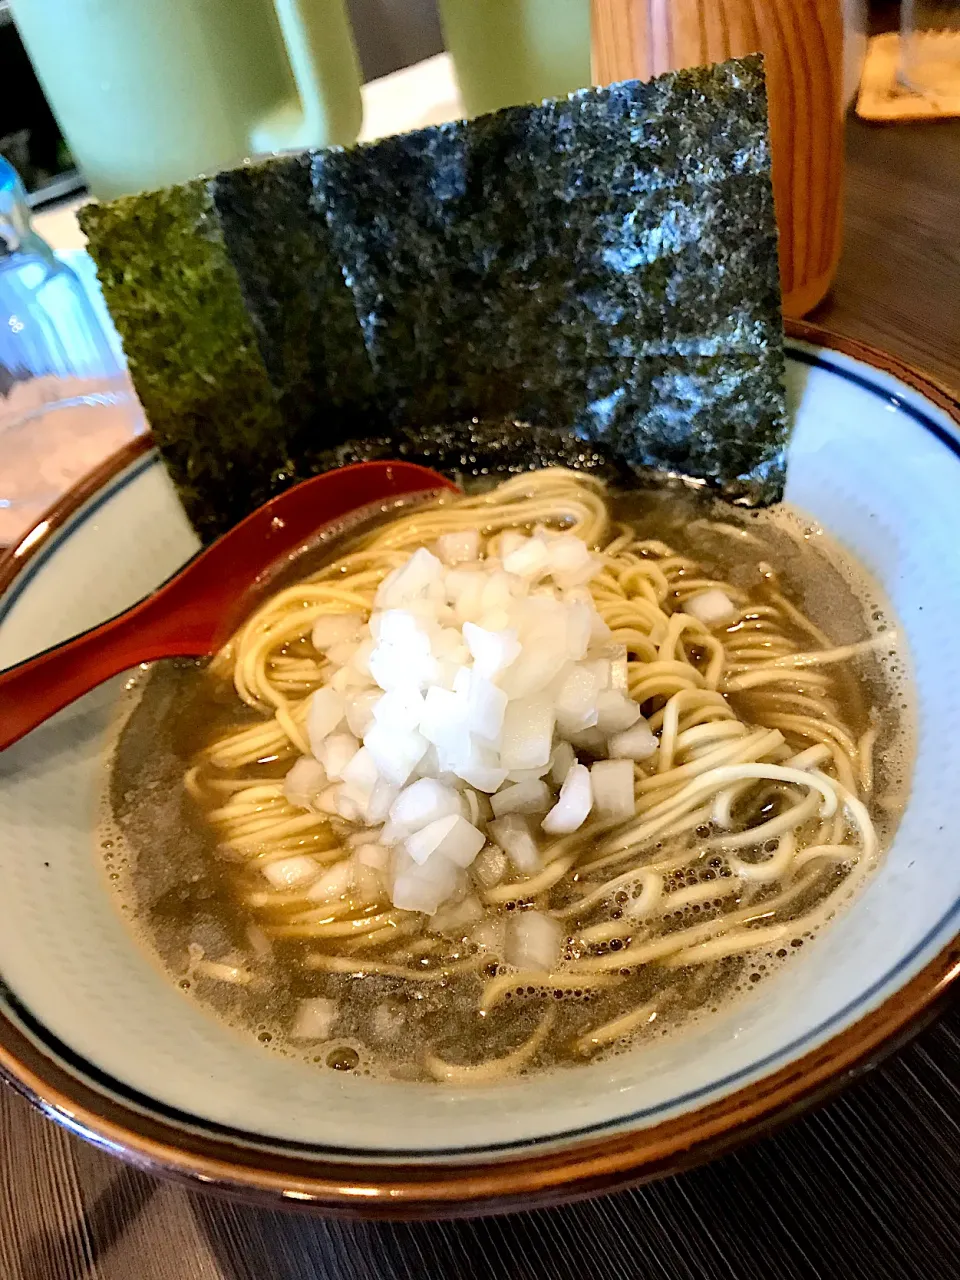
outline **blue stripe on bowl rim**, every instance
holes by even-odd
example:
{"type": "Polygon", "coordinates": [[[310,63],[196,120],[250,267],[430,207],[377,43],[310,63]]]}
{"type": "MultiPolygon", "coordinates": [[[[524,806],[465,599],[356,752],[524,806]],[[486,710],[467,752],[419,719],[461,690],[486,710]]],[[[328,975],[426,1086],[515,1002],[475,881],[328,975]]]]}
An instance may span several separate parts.
{"type": "MultiPolygon", "coordinates": [[[[134,1109],[200,1135],[237,1143],[249,1148],[300,1156],[380,1162],[411,1160],[427,1163],[437,1158],[494,1155],[526,1151],[621,1131],[669,1113],[686,1110],[718,1093],[728,1092],[823,1039],[824,1034],[866,1009],[876,995],[896,981],[951,926],[960,924],[960,897],[918,943],[881,978],[837,1012],[800,1037],[731,1074],[656,1105],[617,1118],[554,1133],[506,1142],[443,1148],[369,1148],[333,1146],[288,1140],[224,1125],[168,1105],[126,1085],[69,1048],[30,1011],[0,977],[0,1007],[33,1040],[76,1075],[134,1109]]],[[[956,433],[909,400],[863,373],[863,364],[855,368],[828,357],[821,349],[786,344],[786,357],[804,365],[825,371],[873,395],[929,432],[960,461],[960,441],[956,433]]],[[[0,622],[61,544],[115,496],[161,460],[154,451],[115,477],[65,524],[24,567],[0,603],[0,622]]],[[[49,1104],[44,1109],[54,1118],[95,1143],[102,1144],[103,1138],[49,1104]]]]}

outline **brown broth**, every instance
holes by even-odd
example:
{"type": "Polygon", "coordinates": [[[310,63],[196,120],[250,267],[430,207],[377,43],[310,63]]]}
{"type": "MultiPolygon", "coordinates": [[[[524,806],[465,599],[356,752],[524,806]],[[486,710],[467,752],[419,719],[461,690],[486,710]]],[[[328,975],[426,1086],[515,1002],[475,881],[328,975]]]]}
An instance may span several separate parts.
{"type": "MultiPolygon", "coordinates": [[[[417,983],[372,974],[356,977],[313,972],[303,963],[317,942],[276,942],[265,956],[251,944],[250,915],[239,900],[245,872],[219,849],[199,807],[184,790],[183,775],[195,753],[229,725],[259,719],[200,663],[158,662],[130,693],[126,719],[111,760],[100,838],[104,857],[127,913],[143,941],[190,996],[279,1051],[331,1066],[395,1078],[424,1079],[424,1049],[461,1064],[506,1054],[535,1030],[543,1010],[543,992],[520,988],[484,1017],[476,1011],[484,980],[497,971],[495,963],[438,981],[417,983]],[[307,996],[330,996],[339,1006],[335,1035],[325,1043],[296,1044],[287,1035],[297,1000],[307,996]],[[244,987],[194,975],[189,962],[190,946],[213,958],[240,966],[253,977],[244,987]]],[[[759,513],[738,512],[694,492],[623,493],[612,500],[613,515],[699,561],[711,574],[762,597],[772,564],[785,595],[838,645],[893,629],[871,582],[816,527],[784,509],[759,513]]],[[[770,953],[730,957],[700,968],[673,971],[649,964],[610,990],[559,989],[548,994],[556,1009],[555,1026],[536,1060],[537,1070],[586,1059],[571,1046],[595,1027],[656,998],[668,981],[673,994],[655,1019],[604,1049],[610,1054],[652,1035],[672,1034],[754,986],[809,943],[812,933],[801,928],[770,953]]],[[[873,721],[877,726],[876,779],[870,810],[885,848],[902,810],[912,754],[913,723],[903,657],[892,642],[889,649],[858,657],[835,669],[844,719],[858,736],[873,721]]],[[[729,868],[718,855],[672,879],[667,890],[716,883],[719,897],[678,910],[675,926],[710,917],[718,910],[729,868]]],[[[797,917],[846,880],[852,893],[872,868],[834,863],[790,909],[797,917]]],[[[326,540],[295,566],[297,577],[343,551],[354,531],[326,540]]],[[[443,939],[442,954],[453,964],[472,950],[455,932],[443,939]]],[[[266,779],[282,775],[290,763],[267,758],[255,770],[266,779]]],[[[752,719],[750,695],[731,695],[731,703],[744,720],[752,719]]],[[[526,909],[522,900],[487,912],[504,916],[526,909]]],[[[558,886],[547,906],[564,906],[564,890],[558,886]]],[[[759,905],[771,891],[762,888],[752,901],[759,905]]]]}

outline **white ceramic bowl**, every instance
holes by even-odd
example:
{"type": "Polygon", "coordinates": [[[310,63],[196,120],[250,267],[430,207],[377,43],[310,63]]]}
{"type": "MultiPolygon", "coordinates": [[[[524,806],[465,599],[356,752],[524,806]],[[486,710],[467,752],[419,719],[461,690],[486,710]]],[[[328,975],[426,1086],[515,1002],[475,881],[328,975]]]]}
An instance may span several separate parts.
{"type": "MultiPolygon", "coordinates": [[[[946,396],[851,356],[791,341],[788,378],[795,405],[787,497],[854,553],[878,579],[904,629],[914,669],[920,733],[911,800],[883,866],[844,916],[756,992],[680,1037],[642,1046],[610,1061],[507,1084],[463,1091],[347,1078],[275,1055],[230,1030],[185,998],[134,940],[109,891],[91,837],[106,734],[118,686],[114,681],[75,704],[0,758],[0,1065],[56,1119],[142,1163],[237,1190],[347,1212],[436,1214],[547,1201],[652,1174],[704,1156],[790,1110],[891,1041],[941,993],[956,967],[960,886],[950,782],[960,774],[960,694],[950,667],[960,610],[960,427],[946,396]]],[[[146,446],[133,446],[99,480],[40,525],[18,549],[0,603],[0,667],[12,664],[121,610],[173,572],[198,546],[162,466],[146,446]]]]}

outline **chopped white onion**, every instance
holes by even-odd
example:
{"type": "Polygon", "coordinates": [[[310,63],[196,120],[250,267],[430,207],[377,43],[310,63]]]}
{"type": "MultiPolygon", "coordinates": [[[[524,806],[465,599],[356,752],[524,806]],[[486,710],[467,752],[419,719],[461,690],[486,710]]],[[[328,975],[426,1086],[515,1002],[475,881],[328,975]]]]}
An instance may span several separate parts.
{"type": "Polygon", "coordinates": [[[375,603],[377,609],[403,609],[412,603],[429,595],[431,586],[443,582],[443,567],[439,559],[425,548],[420,548],[401,566],[384,579],[377,592],[375,603]]]}
{"type": "Polygon", "coordinates": [[[532,874],[540,869],[540,854],[525,818],[517,814],[510,814],[489,823],[488,829],[491,837],[504,851],[519,871],[525,874],[532,874]]]}
{"type": "Polygon", "coordinates": [[[444,905],[432,916],[429,926],[432,931],[437,932],[465,931],[468,927],[482,918],[483,908],[475,895],[469,894],[457,903],[444,905]]]}
{"type": "Polygon", "coordinates": [[[446,564],[451,566],[464,562],[475,561],[479,554],[479,531],[475,529],[466,529],[441,535],[437,540],[435,547],[436,554],[446,564]]]}
{"type": "Polygon", "coordinates": [[[374,716],[374,708],[384,695],[379,689],[368,689],[349,695],[346,700],[346,720],[349,730],[358,738],[362,738],[372,723],[374,716]]]}
{"type": "Polygon", "coordinates": [[[682,607],[684,612],[695,618],[709,628],[713,628],[728,624],[737,614],[737,608],[733,601],[719,588],[711,588],[691,596],[685,601],[682,607]]]}
{"type": "Polygon", "coordinates": [[[548,973],[556,968],[561,956],[564,935],[562,927],[557,920],[538,911],[516,912],[507,922],[504,955],[506,962],[520,969],[532,969],[548,973]]]}
{"type": "Polygon", "coordinates": [[[484,888],[491,888],[500,883],[506,874],[507,870],[507,855],[498,845],[487,845],[477,857],[471,867],[471,873],[477,882],[484,888]]]}
{"type": "Polygon", "coordinates": [[[550,556],[547,546],[538,538],[527,538],[504,554],[502,560],[504,570],[508,573],[531,579],[541,576],[550,566],[550,556]]]}
{"type": "Polygon", "coordinates": [[[599,731],[607,735],[625,731],[638,721],[641,715],[640,705],[624,694],[614,689],[606,689],[600,693],[597,704],[598,717],[595,725],[599,731]]]}
{"type": "Polygon", "coordinates": [[[320,756],[320,761],[324,768],[329,779],[337,780],[342,778],[344,769],[356,753],[360,745],[358,741],[351,733],[334,733],[324,740],[320,756]]]}
{"type": "Polygon", "coordinates": [[[294,856],[266,863],[263,868],[263,874],[273,887],[279,890],[287,890],[297,888],[312,883],[320,873],[320,868],[315,860],[307,856],[294,856]]]}
{"type": "Polygon", "coordinates": [[[364,743],[375,761],[378,771],[391,784],[402,787],[406,782],[426,751],[429,744],[426,738],[416,729],[400,731],[375,721],[365,735],[364,743]]]}
{"type": "Polygon", "coordinates": [[[500,755],[501,764],[505,770],[534,768],[548,763],[551,755],[555,713],[554,708],[547,698],[523,698],[509,702],[504,717],[500,755]]]}
{"type": "Polygon", "coordinates": [[[593,800],[593,810],[597,817],[604,821],[615,822],[624,821],[635,815],[634,781],[634,762],[627,758],[595,762],[590,769],[593,800]]]}
{"type": "Polygon", "coordinates": [[[422,865],[429,857],[442,857],[463,868],[470,865],[485,843],[485,836],[458,813],[439,819],[410,836],[405,843],[405,849],[414,862],[422,865]]]}
{"type": "Polygon", "coordinates": [[[327,784],[327,777],[323,767],[313,756],[301,756],[285,775],[283,785],[284,795],[290,804],[305,809],[313,806],[316,800],[327,784]]]}
{"type": "Polygon", "coordinates": [[[614,735],[609,739],[608,752],[611,758],[624,758],[636,761],[648,759],[657,751],[659,745],[658,740],[650,728],[646,720],[642,718],[628,730],[614,735]]]}
{"type": "Polygon", "coordinates": [[[340,897],[349,892],[353,885],[353,868],[349,859],[342,859],[324,871],[308,890],[306,896],[313,901],[328,902],[340,897]]]}
{"type": "Polygon", "coordinates": [[[455,790],[432,778],[422,778],[407,786],[399,795],[390,808],[389,817],[395,827],[404,829],[411,834],[441,818],[462,813],[461,798],[455,790]]]}
{"type": "Polygon", "coordinates": [[[336,1002],[326,997],[311,997],[299,1000],[294,1020],[288,1033],[292,1040],[323,1040],[328,1038],[336,1021],[338,1010],[336,1002]]]}
{"type": "Polygon", "coordinates": [[[499,631],[487,630],[470,621],[463,623],[463,637],[474,660],[474,669],[477,674],[488,679],[493,679],[514,662],[521,652],[521,645],[516,631],[504,629],[499,631]]]}
{"type": "Polygon", "coordinates": [[[516,783],[499,791],[490,798],[494,815],[498,818],[510,813],[529,814],[544,813],[551,807],[553,800],[550,790],[543,781],[528,781],[516,783]]]}
{"type": "Polygon", "coordinates": [[[395,873],[392,892],[394,905],[402,909],[421,912],[431,915],[455,893],[464,873],[447,858],[431,858],[421,865],[416,864],[404,850],[400,848],[395,855],[395,873]]]}
{"type": "Polygon", "coordinates": [[[559,731],[566,736],[580,732],[597,724],[598,718],[598,702],[603,686],[603,676],[597,663],[575,665],[565,677],[556,695],[556,718],[559,731]]]}
{"type": "Polygon", "coordinates": [[[336,645],[348,642],[359,642],[364,624],[364,615],[357,612],[337,614],[322,614],[316,620],[312,629],[311,640],[315,650],[326,651],[336,645]]]}
{"type": "Polygon", "coordinates": [[[562,785],[570,769],[576,762],[576,757],[573,747],[567,741],[560,741],[553,750],[550,762],[549,775],[551,783],[558,788],[562,785]]]}
{"type": "Polygon", "coordinates": [[[584,765],[575,764],[570,769],[563,783],[557,803],[550,811],[541,824],[544,831],[554,835],[566,834],[575,831],[586,821],[592,806],[592,792],[590,772],[584,765]]]}
{"type": "Polygon", "coordinates": [[[383,694],[373,707],[373,718],[380,724],[392,730],[405,731],[417,729],[423,716],[424,706],[424,698],[419,688],[412,684],[396,684],[389,692],[383,694]]]}
{"type": "Polygon", "coordinates": [[[501,956],[505,949],[505,940],[506,920],[502,917],[492,917],[481,921],[471,930],[470,938],[480,951],[497,956],[501,956]]]}
{"type": "Polygon", "coordinates": [[[307,736],[314,753],[319,759],[324,740],[337,729],[345,715],[345,702],[343,696],[328,686],[316,690],[311,697],[306,724],[307,736]]]}

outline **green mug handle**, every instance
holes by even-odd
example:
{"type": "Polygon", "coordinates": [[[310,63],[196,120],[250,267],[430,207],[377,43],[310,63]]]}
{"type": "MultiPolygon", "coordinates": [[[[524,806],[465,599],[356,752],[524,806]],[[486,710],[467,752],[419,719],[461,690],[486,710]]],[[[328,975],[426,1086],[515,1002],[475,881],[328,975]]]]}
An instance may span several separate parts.
{"type": "Polygon", "coordinates": [[[362,121],[362,105],[360,93],[360,70],[350,24],[342,0],[273,0],[279,25],[297,92],[295,97],[284,102],[252,127],[249,140],[252,152],[258,154],[328,145],[349,145],[357,140],[362,121]]]}

